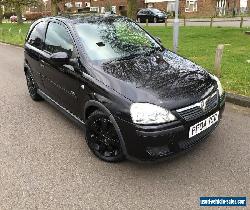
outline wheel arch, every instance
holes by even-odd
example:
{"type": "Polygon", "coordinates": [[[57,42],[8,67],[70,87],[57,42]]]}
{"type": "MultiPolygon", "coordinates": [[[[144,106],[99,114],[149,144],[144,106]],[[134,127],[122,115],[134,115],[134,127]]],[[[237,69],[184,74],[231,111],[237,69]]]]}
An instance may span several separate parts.
{"type": "Polygon", "coordinates": [[[112,115],[112,114],[108,108],[100,102],[95,100],[90,100],[86,102],[84,109],[84,121],[85,123],[90,114],[97,110],[104,112],[106,115],[114,117],[112,115]]]}
{"type": "Polygon", "coordinates": [[[122,149],[125,156],[128,157],[128,154],[126,148],[125,143],[123,138],[119,127],[114,117],[107,107],[103,105],[103,104],[99,102],[94,100],[89,100],[91,101],[86,102],[84,109],[84,121],[86,124],[87,116],[88,116],[92,113],[97,110],[104,112],[105,114],[109,116],[109,118],[114,126],[117,133],[120,141],[121,143],[122,149]]]}

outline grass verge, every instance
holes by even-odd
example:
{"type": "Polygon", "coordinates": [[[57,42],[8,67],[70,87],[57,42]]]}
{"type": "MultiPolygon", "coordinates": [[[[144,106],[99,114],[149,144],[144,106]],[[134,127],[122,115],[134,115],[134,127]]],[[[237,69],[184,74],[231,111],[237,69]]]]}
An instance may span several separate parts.
{"type": "MultiPolygon", "coordinates": [[[[222,66],[221,73],[222,71],[221,81],[226,91],[243,95],[250,96],[250,35],[245,34],[246,29],[234,28],[220,28],[198,27],[180,27],[179,50],[179,54],[192,60],[198,64],[204,67],[210,72],[214,73],[214,67],[215,51],[218,44],[224,44],[225,46],[222,61],[222,66]]],[[[173,33],[172,28],[159,27],[146,27],[145,29],[155,36],[160,37],[164,46],[172,50],[172,41],[173,33]]]]}
{"type": "Polygon", "coordinates": [[[28,30],[29,30],[30,24],[20,24],[12,23],[14,24],[8,23],[2,23],[4,24],[0,24],[0,41],[6,43],[17,45],[19,46],[23,46],[26,35],[28,30]]]}
{"type": "MultiPolygon", "coordinates": [[[[221,80],[225,90],[233,93],[250,96],[250,36],[243,32],[247,29],[231,28],[225,28],[193,27],[180,27],[179,54],[192,60],[198,64],[204,67],[210,72],[214,73],[214,65],[215,51],[218,44],[224,44],[225,46],[222,62],[222,73],[221,80]]],[[[23,46],[25,37],[30,25],[28,24],[24,24],[20,25],[16,24],[5,23],[0,25],[0,41],[3,42],[23,46]]],[[[172,50],[172,41],[173,33],[172,28],[161,26],[144,27],[148,31],[154,36],[161,38],[163,45],[172,50]]]]}

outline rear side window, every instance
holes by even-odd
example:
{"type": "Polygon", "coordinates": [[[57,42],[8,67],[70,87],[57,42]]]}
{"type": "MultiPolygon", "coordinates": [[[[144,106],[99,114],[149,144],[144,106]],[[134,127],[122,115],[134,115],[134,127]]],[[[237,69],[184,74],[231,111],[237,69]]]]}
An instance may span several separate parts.
{"type": "Polygon", "coordinates": [[[154,13],[150,10],[147,10],[147,14],[151,15],[152,14],[154,13]]]}
{"type": "Polygon", "coordinates": [[[28,45],[29,44],[39,49],[43,48],[42,47],[43,40],[43,36],[45,32],[45,23],[43,22],[41,22],[39,23],[35,26],[30,34],[28,41],[28,45]]]}
{"type": "Polygon", "coordinates": [[[145,10],[141,10],[140,9],[139,14],[145,14],[145,10]]]}
{"type": "Polygon", "coordinates": [[[73,51],[73,41],[66,28],[63,26],[57,23],[51,22],[48,27],[46,36],[45,41],[45,51],[52,53],[62,52],[66,52],[69,56],[71,56],[73,51]]]}

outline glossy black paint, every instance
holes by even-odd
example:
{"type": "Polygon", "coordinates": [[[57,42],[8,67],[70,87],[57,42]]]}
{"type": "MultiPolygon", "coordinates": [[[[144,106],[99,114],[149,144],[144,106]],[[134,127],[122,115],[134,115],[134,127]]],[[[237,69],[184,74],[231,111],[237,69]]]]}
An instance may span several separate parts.
{"type": "MultiPolygon", "coordinates": [[[[171,110],[174,114],[175,110],[198,102],[210,95],[217,90],[217,83],[203,68],[188,60],[168,50],[163,48],[151,54],[143,54],[136,57],[125,60],[113,60],[105,63],[91,62],[87,56],[85,50],[76,33],[73,25],[80,20],[76,17],[52,17],[39,20],[32,24],[30,31],[38,24],[44,22],[44,31],[41,32],[41,45],[40,49],[32,46],[28,43],[29,35],[27,37],[25,47],[25,72],[30,70],[38,86],[40,95],[44,98],[52,103],[79,122],[83,124],[91,112],[98,109],[109,115],[118,133],[125,155],[131,159],[144,160],[162,158],[170,155],[153,156],[148,153],[149,148],[166,147],[170,152],[175,153],[184,150],[179,148],[178,142],[186,140],[188,136],[188,130],[190,126],[204,119],[209,115],[218,110],[222,114],[224,107],[224,97],[220,98],[220,103],[213,111],[200,118],[190,122],[186,122],[179,118],[174,122],[161,125],[149,126],[142,126],[133,124],[130,114],[130,107],[133,102],[146,102],[157,105],[171,110]],[[59,24],[66,28],[73,41],[74,48],[71,57],[67,57],[64,53],[52,54],[44,50],[44,43],[47,26],[51,21],[59,24]],[[65,61],[64,65],[61,63],[65,61]]],[[[87,19],[96,22],[100,19],[108,21],[113,18],[123,18],[114,16],[104,17],[95,17],[87,19]]]]}
{"type": "Polygon", "coordinates": [[[214,109],[209,113],[195,120],[188,122],[183,122],[180,118],[176,121],[169,123],[161,125],[151,126],[141,126],[135,125],[124,120],[118,117],[115,119],[120,129],[122,135],[125,140],[127,150],[130,157],[137,161],[145,161],[160,160],[168,158],[191,149],[194,146],[199,143],[207,137],[218,125],[220,121],[207,130],[206,130],[194,137],[189,139],[188,136],[190,126],[191,126],[205,119],[209,116],[214,113],[218,110],[220,110],[219,120],[221,120],[223,111],[224,111],[225,102],[222,100],[220,104],[214,109]]]}

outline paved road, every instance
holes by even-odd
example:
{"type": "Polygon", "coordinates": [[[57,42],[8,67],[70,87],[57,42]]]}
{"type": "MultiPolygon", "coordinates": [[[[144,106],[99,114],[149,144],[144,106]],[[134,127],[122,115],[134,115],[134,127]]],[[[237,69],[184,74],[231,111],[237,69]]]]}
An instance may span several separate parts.
{"type": "MultiPolygon", "coordinates": [[[[213,27],[240,27],[240,18],[236,17],[238,18],[214,18],[213,23],[213,27]]],[[[210,19],[208,18],[195,18],[191,19],[186,19],[186,26],[210,26],[210,19]]],[[[244,17],[243,26],[244,27],[250,27],[250,17],[244,17]]],[[[150,26],[163,26],[166,24],[164,23],[149,23],[150,26]]],[[[168,22],[168,26],[172,26],[173,24],[173,19],[169,19],[168,22]]],[[[180,19],[180,25],[183,26],[184,24],[184,23],[183,19],[180,19]]],[[[146,24],[144,23],[140,24],[144,26],[146,24]]]]}
{"type": "Polygon", "coordinates": [[[86,145],[82,131],[73,123],[67,119],[59,112],[45,102],[34,103],[28,96],[25,84],[25,79],[22,71],[23,49],[5,45],[0,45],[0,162],[0,209],[109,209],[197,209],[199,205],[199,196],[249,196],[250,182],[250,110],[228,104],[222,122],[218,128],[208,139],[193,150],[175,159],[161,163],[143,164],[137,164],[128,161],[120,164],[109,164],[98,160],[91,154],[86,145]]]}

